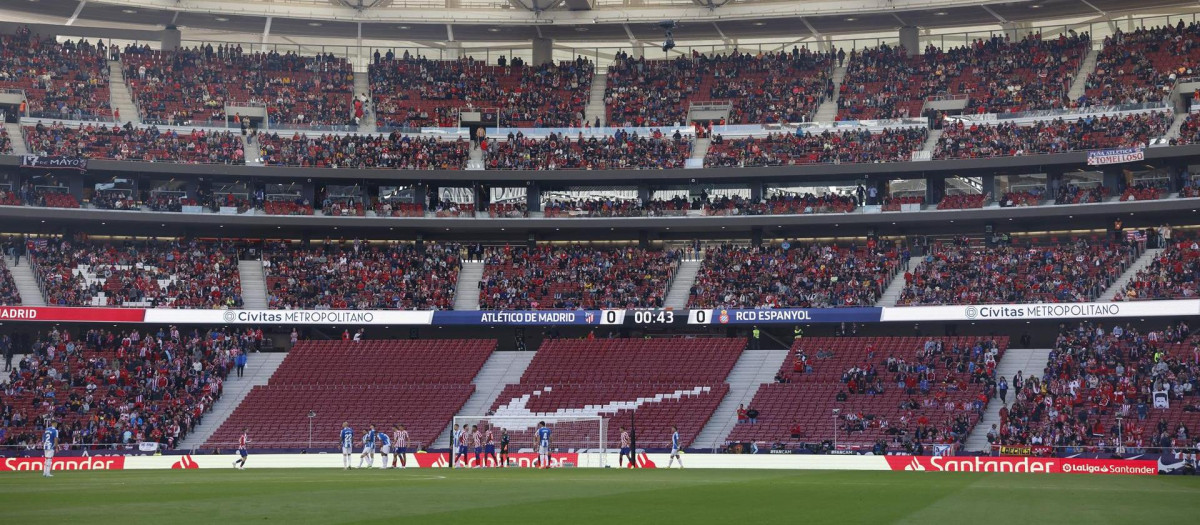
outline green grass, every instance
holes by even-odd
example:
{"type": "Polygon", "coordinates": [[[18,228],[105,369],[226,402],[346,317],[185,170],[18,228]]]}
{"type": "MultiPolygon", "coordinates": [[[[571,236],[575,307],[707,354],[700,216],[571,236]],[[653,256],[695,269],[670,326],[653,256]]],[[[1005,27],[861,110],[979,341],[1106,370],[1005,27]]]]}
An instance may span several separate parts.
{"type": "Polygon", "coordinates": [[[346,523],[350,522],[472,524],[484,523],[561,524],[713,523],[743,525],[766,523],[1082,523],[1192,523],[1200,511],[1200,477],[1171,477],[947,473],[726,470],[596,470],[590,469],[457,471],[424,469],[373,471],[269,469],[177,471],[65,471],[45,480],[37,471],[0,473],[0,523],[164,523],[346,523]]]}

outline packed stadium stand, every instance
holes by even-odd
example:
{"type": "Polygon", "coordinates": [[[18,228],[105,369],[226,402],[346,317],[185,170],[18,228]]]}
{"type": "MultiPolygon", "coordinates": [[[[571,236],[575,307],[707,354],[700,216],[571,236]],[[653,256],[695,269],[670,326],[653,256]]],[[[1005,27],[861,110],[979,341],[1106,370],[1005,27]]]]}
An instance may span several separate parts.
{"type": "Polygon", "coordinates": [[[1087,73],[1085,98],[1079,102],[1084,105],[1112,105],[1162,101],[1169,96],[1178,78],[1189,74],[1200,55],[1200,29],[1195,22],[1185,26],[1181,20],[1176,26],[1140,27],[1128,32],[1118,27],[1112,36],[1105,37],[1094,71],[1087,73]]]}
{"type": "Polygon", "coordinates": [[[377,168],[422,170],[429,169],[464,169],[468,154],[468,144],[463,141],[443,141],[432,138],[411,137],[393,133],[389,136],[361,135],[309,135],[297,133],[290,136],[264,132],[256,136],[262,155],[262,162],[267,165],[336,168],[377,168]]]}
{"type": "Polygon", "coordinates": [[[983,408],[988,402],[995,379],[993,369],[1009,343],[1007,337],[900,337],[832,338],[816,337],[796,341],[791,348],[795,357],[784,362],[775,383],[762,385],[747,408],[757,410],[756,423],[743,418],[730,434],[729,441],[768,444],[833,442],[836,427],[837,443],[870,447],[881,440],[893,446],[910,440],[928,444],[962,443],[978,421],[983,408]]]}
{"type": "Polygon", "coordinates": [[[251,332],[166,328],[152,329],[136,327],[126,330],[91,329],[77,333],[56,328],[36,334],[28,352],[9,374],[0,399],[0,441],[5,445],[35,446],[40,444],[43,416],[59,421],[60,443],[67,445],[89,444],[95,449],[118,444],[133,445],[139,442],[155,442],[171,448],[198,424],[222,394],[222,385],[238,355],[256,348],[259,343],[251,332]]]}
{"type": "Polygon", "coordinates": [[[25,94],[29,116],[40,118],[85,119],[111,118],[112,112],[109,102],[109,76],[104,43],[91,44],[86,40],[57,42],[53,39],[32,34],[28,28],[21,27],[14,35],[0,35],[0,46],[4,51],[0,56],[0,88],[22,90],[25,94]]]}
{"type": "Polygon", "coordinates": [[[828,130],[820,133],[787,134],[771,135],[761,138],[725,139],[719,135],[714,138],[705,158],[705,165],[710,167],[723,166],[739,167],[780,166],[797,164],[898,162],[909,160],[913,151],[922,149],[927,136],[926,128],[888,128],[877,134],[866,130],[836,132],[828,130]]]}
{"type": "Polygon", "coordinates": [[[485,268],[479,284],[480,308],[485,309],[544,309],[643,308],[662,307],[673,275],[678,268],[680,253],[670,250],[666,251],[637,248],[605,249],[578,245],[562,247],[543,245],[532,249],[523,247],[507,247],[491,249],[484,254],[485,268]]]}
{"type": "Polygon", "coordinates": [[[869,306],[874,304],[899,266],[899,256],[895,249],[876,246],[851,247],[815,243],[807,245],[771,245],[759,247],[725,246],[707,250],[704,263],[691,289],[688,306],[696,308],[770,308],[805,307],[869,306]]]}
{"type": "MultiPolygon", "coordinates": [[[[9,136],[7,129],[0,129],[0,154],[11,154],[13,151],[12,137],[9,136]]],[[[19,141],[21,137],[17,137],[19,141]]]]}
{"type": "Polygon", "coordinates": [[[1168,299],[1194,299],[1198,297],[1197,278],[1200,274],[1200,245],[1193,239],[1176,239],[1171,240],[1169,246],[1154,258],[1148,266],[1138,271],[1124,288],[1112,299],[1125,301],[1168,299]]]}
{"type": "Polygon", "coordinates": [[[289,52],[285,53],[244,50],[241,45],[206,45],[166,52],[143,47],[127,46],[121,55],[124,73],[144,123],[190,125],[194,123],[222,122],[228,117],[232,120],[240,115],[226,115],[226,105],[265,105],[269,121],[278,126],[294,129],[312,125],[346,125],[354,119],[353,71],[347,59],[328,55],[305,56],[289,52]]]}
{"type": "Polygon", "coordinates": [[[466,110],[485,111],[503,127],[535,127],[540,128],[583,127],[583,111],[588,103],[594,69],[592,62],[580,57],[575,60],[539,66],[525,65],[517,57],[512,64],[492,65],[469,58],[450,61],[433,60],[405,55],[396,58],[391,50],[381,58],[377,51],[369,72],[377,125],[382,129],[415,129],[423,127],[458,127],[460,112],[466,110]]]}
{"type": "Polygon", "coordinates": [[[908,305],[1068,302],[1084,302],[1094,300],[1115,281],[1136,257],[1135,247],[1099,238],[1054,238],[1047,239],[1031,238],[1010,246],[982,246],[965,239],[933,245],[921,263],[904,274],[905,285],[897,305],[908,305]]]}
{"type": "Polygon", "coordinates": [[[237,269],[236,251],[228,244],[193,241],[132,241],[115,243],[41,239],[28,242],[30,259],[48,304],[58,306],[108,306],[170,308],[228,308],[242,306],[240,280],[237,269]]]}
{"type": "Polygon", "coordinates": [[[1001,444],[1057,446],[1125,446],[1137,450],[1155,447],[1187,446],[1193,442],[1188,429],[1200,426],[1200,404],[1196,401],[1193,378],[1199,373],[1196,349],[1199,342],[1185,322],[1174,323],[1163,329],[1142,330],[1118,323],[1108,325],[1087,321],[1061,331],[1045,372],[1011,380],[1012,402],[1001,409],[1002,420],[995,440],[1001,444]],[[1165,397],[1170,407],[1162,408],[1154,403],[1157,396],[1165,397]]]}
{"type": "MultiPolygon", "coordinates": [[[[724,381],[746,346],[745,339],[717,338],[676,338],[664,339],[553,340],[542,345],[518,384],[507,386],[491,407],[495,416],[585,415],[597,413],[610,418],[607,441],[612,446],[618,443],[620,425],[629,425],[631,415],[635,418],[639,447],[669,447],[671,425],[678,425],[683,446],[688,446],[710,418],[729,388],[724,381]]],[[[555,443],[563,447],[590,442],[580,432],[584,427],[567,427],[554,434],[555,443]]],[[[515,444],[532,444],[530,432],[509,430],[515,444]]]]}
{"type": "Polygon", "coordinates": [[[7,262],[5,257],[0,257],[0,306],[12,306],[21,304],[21,297],[15,283],[11,272],[7,266],[7,262]]]}
{"type": "Polygon", "coordinates": [[[263,260],[269,305],[273,309],[448,309],[453,305],[458,272],[462,268],[460,248],[454,244],[393,244],[373,245],[357,242],[346,245],[326,244],[304,248],[278,243],[267,247],[263,260]]]}
{"type": "Polygon", "coordinates": [[[1081,150],[1145,146],[1153,139],[1162,137],[1171,125],[1172,119],[1170,113],[1156,112],[1119,117],[1084,117],[1074,121],[1066,120],[1040,121],[1030,126],[1011,124],[990,125],[958,122],[945,127],[934,152],[935,157],[941,159],[990,157],[1061,153],[1081,150]]]}
{"type": "Polygon", "coordinates": [[[552,135],[543,139],[526,138],[520,132],[510,135],[506,141],[488,141],[484,160],[488,169],[550,170],[565,169],[678,169],[683,167],[692,150],[692,141],[676,132],[673,136],[664,135],[663,131],[655,129],[647,136],[639,136],[636,131],[632,133],[620,130],[611,136],[600,138],[579,136],[573,139],[567,136],[552,135]]]}
{"type": "Polygon", "coordinates": [[[155,127],[143,128],[88,123],[73,127],[54,122],[48,125],[39,122],[36,126],[23,128],[28,151],[33,154],[149,162],[167,162],[191,164],[245,164],[245,153],[240,139],[231,132],[211,132],[195,129],[188,132],[161,130],[155,127]]]}
{"type": "Polygon", "coordinates": [[[313,444],[322,448],[336,447],[338,434],[345,421],[356,431],[356,443],[370,425],[390,433],[392,425],[404,424],[410,434],[410,448],[428,447],[475,390],[472,381],[497,345],[495,340],[446,340],[303,341],[294,347],[266,385],[255,387],[202,448],[227,448],[236,444],[243,428],[253,427],[257,448],[308,448],[309,411],[315,412],[313,444]]]}

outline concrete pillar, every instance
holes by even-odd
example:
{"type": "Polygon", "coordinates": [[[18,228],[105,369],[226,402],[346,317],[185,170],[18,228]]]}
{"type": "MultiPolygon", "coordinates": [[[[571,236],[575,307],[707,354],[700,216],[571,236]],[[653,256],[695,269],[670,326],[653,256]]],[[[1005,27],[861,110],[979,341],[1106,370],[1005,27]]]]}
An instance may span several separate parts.
{"type": "Polygon", "coordinates": [[[760,182],[753,182],[750,184],[751,196],[750,196],[752,200],[760,200],[764,198],[765,191],[764,184],[760,182]]]}
{"type": "Polygon", "coordinates": [[[994,199],[998,199],[1000,197],[995,194],[995,175],[985,175],[981,177],[982,194],[991,194],[994,199]]]}
{"type": "Polygon", "coordinates": [[[944,177],[936,176],[934,177],[928,177],[926,180],[926,204],[931,205],[935,205],[940,202],[940,201],[945,194],[946,181],[944,177]]]}
{"type": "Polygon", "coordinates": [[[174,25],[170,25],[162,31],[161,44],[162,51],[171,51],[179,49],[181,45],[181,33],[174,25]]]}
{"type": "Polygon", "coordinates": [[[638,193],[638,198],[643,204],[648,202],[653,199],[651,188],[647,185],[639,185],[637,189],[638,193]]]}
{"type": "Polygon", "coordinates": [[[443,60],[456,60],[463,57],[462,42],[449,42],[443,50],[443,60]]]}
{"type": "Polygon", "coordinates": [[[535,37],[532,43],[532,65],[537,66],[547,64],[551,64],[554,62],[553,55],[553,40],[549,38],[535,37]]]}
{"type": "Polygon", "coordinates": [[[537,211],[542,211],[540,197],[540,187],[535,183],[529,183],[527,187],[526,204],[528,211],[532,212],[537,211]]]}
{"type": "Polygon", "coordinates": [[[644,56],[645,50],[645,45],[640,42],[631,43],[631,49],[629,53],[631,58],[640,58],[644,56]]]}
{"type": "Polygon", "coordinates": [[[914,56],[918,54],[922,51],[919,41],[919,29],[915,26],[902,26],[899,30],[899,39],[900,45],[904,47],[909,56],[914,56]]]}

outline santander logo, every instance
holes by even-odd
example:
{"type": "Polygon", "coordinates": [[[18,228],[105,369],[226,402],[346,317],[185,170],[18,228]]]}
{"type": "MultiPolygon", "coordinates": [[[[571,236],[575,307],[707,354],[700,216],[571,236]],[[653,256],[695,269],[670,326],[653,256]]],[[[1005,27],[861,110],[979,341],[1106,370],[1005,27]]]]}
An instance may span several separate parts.
{"type": "MultiPolygon", "coordinates": [[[[651,460],[647,453],[644,452],[637,456],[636,457],[636,468],[657,468],[655,462],[651,460]]],[[[628,468],[632,468],[635,466],[631,463],[628,468]]]]}
{"type": "Polygon", "coordinates": [[[198,469],[199,465],[192,459],[190,455],[186,455],[181,457],[179,461],[175,462],[171,467],[171,469],[198,469]]]}
{"type": "Polygon", "coordinates": [[[904,470],[909,471],[925,471],[926,469],[917,458],[914,457],[910,463],[904,467],[904,470]]]}
{"type": "Polygon", "coordinates": [[[1046,473],[1101,474],[1119,474],[1152,475],[1157,474],[1157,462],[1148,460],[1120,460],[1073,458],[1002,457],[959,457],[937,456],[930,457],[894,456],[885,456],[891,470],[948,472],[1046,473]]]}

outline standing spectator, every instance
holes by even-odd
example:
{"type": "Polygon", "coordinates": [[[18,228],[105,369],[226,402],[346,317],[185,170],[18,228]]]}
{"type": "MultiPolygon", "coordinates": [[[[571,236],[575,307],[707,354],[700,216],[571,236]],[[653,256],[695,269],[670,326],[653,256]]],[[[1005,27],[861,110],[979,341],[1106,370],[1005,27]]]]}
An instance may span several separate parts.
{"type": "Polygon", "coordinates": [[[237,377],[241,378],[244,374],[244,370],[247,363],[247,355],[245,351],[242,351],[236,358],[236,371],[237,377]]]}
{"type": "Polygon", "coordinates": [[[1008,390],[1009,386],[1005,378],[1001,377],[997,385],[997,391],[1002,403],[1006,403],[1008,390]]]}

